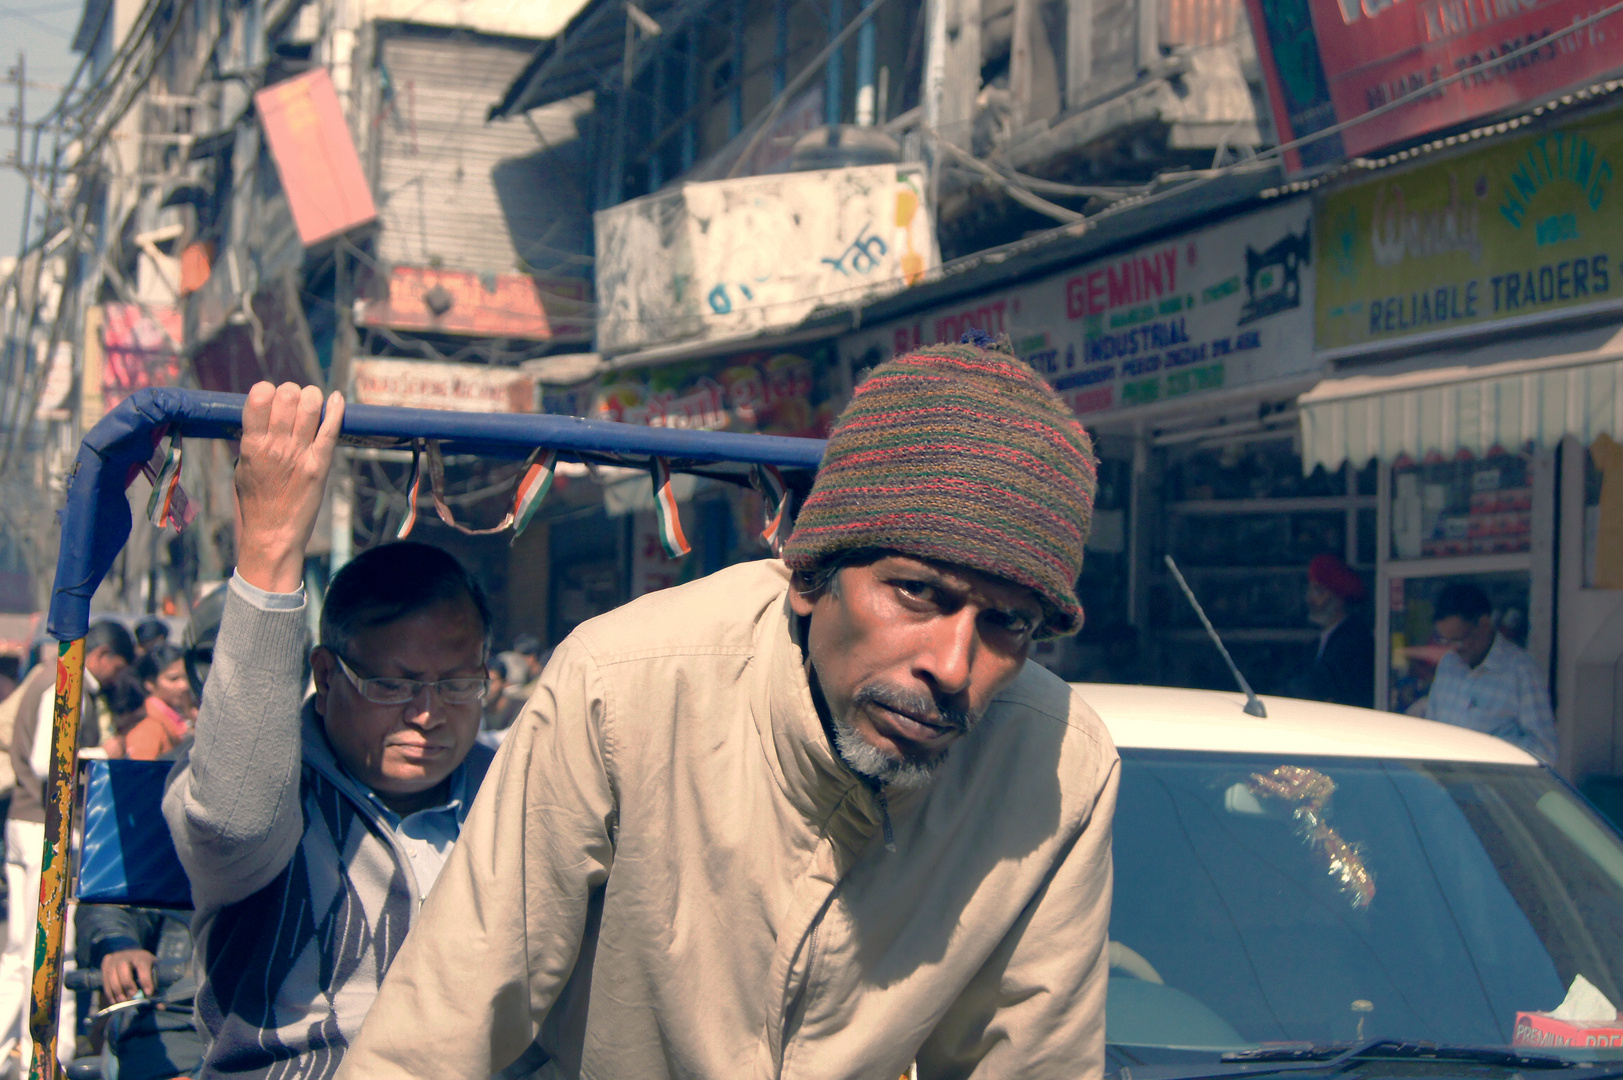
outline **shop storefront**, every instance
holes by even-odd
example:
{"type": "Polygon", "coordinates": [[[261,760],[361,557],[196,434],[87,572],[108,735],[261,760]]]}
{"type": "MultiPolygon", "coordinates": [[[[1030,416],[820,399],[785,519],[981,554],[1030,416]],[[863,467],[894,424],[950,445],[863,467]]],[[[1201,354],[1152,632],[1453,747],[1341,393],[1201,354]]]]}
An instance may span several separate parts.
{"type": "MultiPolygon", "coordinates": [[[[651,480],[642,471],[564,466],[559,473],[571,490],[543,512],[550,535],[550,572],[547,638],[556,643],[579,623],[644,594],[683,583],[741,561],[765,557],[769,553],[761,538],[763,510],[759,493],[730,482],[683,475],[672,478],[682,530],[692,550],[684,558],[670,558],[662,545],[651,480]]],[[[726,356],[607,371],[587,384],[543,392],[545,411],[652,426],[823,438],[850,392],[833,346],[826,341],[726,356]]]]}
{"type": "Polygon", "coordinates": [[[1449,581],[1473,581],[1489,595],[1502,634],[1525,647],[1552,679],[1563,772],[1577,780],[1623,773],[1623,762],[1612,749],[1621,714],[1615,702],[1583,715],[1596,698],[1580,679],[1585,660],[1598,672],[1614,670],[1623,651],[1623,625],[1608,644],[1602,629],[1623,615],[1623,584],[1608,566],[1623,497],[1606,500],[1604,471],[1623,420],[1623,213],[1611,188],[1617,166],[1623,165],[1623,128],[1615,115],[1566,122],[1384,172],[1370,181],[1331,189],[1317,199],[1316,346],[1338,374],[1301,398],[1303,458],[1310,467],[1379,461],[1376,595],[1377,697],[1385,709],[1419,708],[1442,650],[1433,642],[1432,601],[1449,581]]]}
{"type": "Polygon", "coordinates": [[[838,344],[857,381],[876,364],[919,345],[956,339],[969,327],[1008,336],[1015,351],[1049,379],[1095,437],[1102,465],[1094,525],[1080,587],[1088,621],[1075,641],[1044,644],[1037,658],[1068,678],[1228,687],[1232,682],[1185,602],[1174,594],[1161,555],[1172,553],[1202,597],[1254,685],[1280,693],[1311,663],[1319,631],[1307,622],[1303,602],[1306,563],[1315,553],[1334,552],[1374,574],[1374,474],[1342,470],[1304,475],[1297,447],[1295,396],[1316,382],[1323,370],[1312,349],[1313,261],[1309,201],[1281,202],[1209,228],[1161,240],[1039,280],[847,335],[838,344]]]}

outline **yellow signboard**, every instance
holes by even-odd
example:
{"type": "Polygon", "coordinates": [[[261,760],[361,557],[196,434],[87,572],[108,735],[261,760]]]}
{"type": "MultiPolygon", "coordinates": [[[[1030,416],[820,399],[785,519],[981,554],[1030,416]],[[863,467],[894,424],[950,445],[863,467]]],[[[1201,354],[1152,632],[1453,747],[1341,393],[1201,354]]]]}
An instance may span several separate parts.
{"type": "Polygon", "coordinates": [[[1623,166],[1623,124],[1615,118],[1547,130],[1330,193],[1319,199],[1315,214],[1319,259],[1315,329],[1316,348],[1332,357],[1455,335],[1471,329],[1504,321],[1532,323],[1585,310],[1623,304],[1623,195],[1612,192],[1623,166]]]}

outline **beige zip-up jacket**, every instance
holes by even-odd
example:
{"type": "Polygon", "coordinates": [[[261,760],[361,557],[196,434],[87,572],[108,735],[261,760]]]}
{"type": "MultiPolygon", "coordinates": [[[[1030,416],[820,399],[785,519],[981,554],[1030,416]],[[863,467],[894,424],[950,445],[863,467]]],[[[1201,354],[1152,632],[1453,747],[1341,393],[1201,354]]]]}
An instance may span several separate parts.
{"type": "Polygon", "coordinates": [[[1103,724],[1067,684],[1030,663],[951,752],[928,788],[883,802],[837,759],[815,711],[786,595],[789,574],[780,562],[756,562],[644,598],[583,625],[559,647],[496,760],[456,846],[344,1064],[340,1080],[404,1077],[483,1080],[537,1042],[552,1058],[543,1075],[607,1080],[805,1078],[896,1080],[917,1060],[920,1076],[1084,1080],[1102,1075],[1113,813],[1119,761],[1103,724]]]}

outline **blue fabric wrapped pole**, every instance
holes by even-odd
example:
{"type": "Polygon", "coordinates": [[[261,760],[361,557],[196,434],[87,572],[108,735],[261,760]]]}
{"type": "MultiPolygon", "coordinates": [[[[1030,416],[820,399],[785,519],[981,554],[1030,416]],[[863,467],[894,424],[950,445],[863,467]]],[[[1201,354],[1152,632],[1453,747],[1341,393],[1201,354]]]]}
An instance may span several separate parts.
{"type": "MultiPolygon", "coordinates": [[[[185,438],[237,439],[246,396],[169,388],[149,388],[127,397],[86,435],[70,475],[62,520],[62,538],[47,628],[57,641],[81,638],[88,629],[91,598],[130,535],[132,522],[124,488],[132,470],[152,457],[155,432],[167,424],[185,438]]],[[[566,460],[582,453],[646,456],[697,463],[736,462],[815,471],[824,451],[823,440],[651,427],[544,414],[489,414],[353,405],[346,408],[343,434],[349,437],[438,440],[444,452],[523,461],[539,446],[554,450],[566,460]]]]}

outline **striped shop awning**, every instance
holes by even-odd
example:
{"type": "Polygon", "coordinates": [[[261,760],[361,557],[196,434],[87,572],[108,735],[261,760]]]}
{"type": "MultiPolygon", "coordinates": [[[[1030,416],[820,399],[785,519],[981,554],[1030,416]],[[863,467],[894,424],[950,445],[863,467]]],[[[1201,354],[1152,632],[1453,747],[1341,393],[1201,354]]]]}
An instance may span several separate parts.
{"type": "Polygon", "coordinates": [[[1572,349],[1596,341],[1593,333],[1508,346],[1497,345],[1440,359],[1434,355],[1368,372],[1324,380],[1299,398],[1303,467],[1310,472],[1318,463],[1333,471],[1348,459],[1359,466],[1375,458],[1387,463],[1403,455],[1419,460],[1434,452],[1450,458],[1462,449],[1481,456],[1496,446],[1511,450],[1530,443],[1550,447],[1569,434],[1586,445],[1601,432],[1623,439],[1623,332],[1614,327],[1601,334],[1597,347],[1572,349]],[[1547,349],[1558,351],[1528,358],[1500,359],[1506,352],[1539,352],[1547,349]]]}

